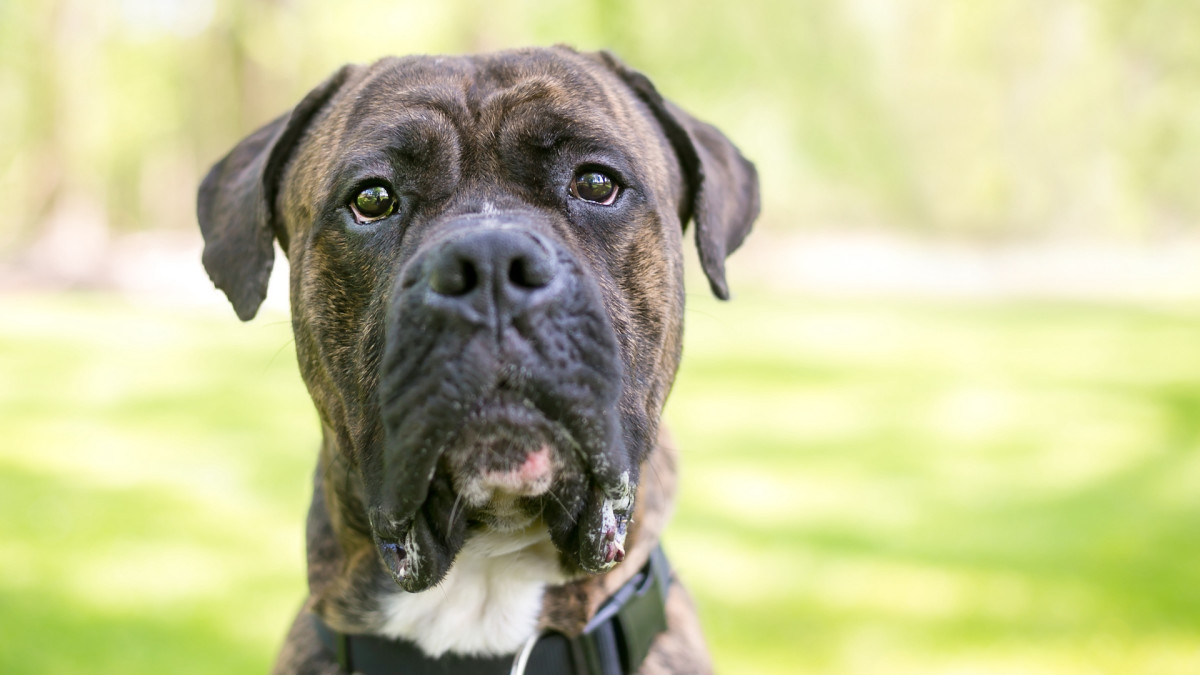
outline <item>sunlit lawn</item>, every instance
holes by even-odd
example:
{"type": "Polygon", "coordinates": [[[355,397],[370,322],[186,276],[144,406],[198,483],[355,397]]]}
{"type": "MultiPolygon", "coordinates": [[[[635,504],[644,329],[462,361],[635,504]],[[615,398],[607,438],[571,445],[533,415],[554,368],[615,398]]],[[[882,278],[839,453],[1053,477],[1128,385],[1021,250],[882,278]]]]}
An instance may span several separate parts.
{"type": "MultiPolygon", "coordinates": [[[[1196,673],[1200,665],[1200,312],[1034,303],[833,302],[746,293],[727,305],[692,296],[685,361],[667,415],[684,456],[683,497],[667,543],[674,562],[697,597],[721,673],[1196,673]]],[[[0,296],[0,673],[204,673],[265,671],[303,594],[302,527],[317,436],[315,417],[296,372],[286,316],[268,315],[243,326],[228,312],[164,309],[104,297],[0,296]]]]}

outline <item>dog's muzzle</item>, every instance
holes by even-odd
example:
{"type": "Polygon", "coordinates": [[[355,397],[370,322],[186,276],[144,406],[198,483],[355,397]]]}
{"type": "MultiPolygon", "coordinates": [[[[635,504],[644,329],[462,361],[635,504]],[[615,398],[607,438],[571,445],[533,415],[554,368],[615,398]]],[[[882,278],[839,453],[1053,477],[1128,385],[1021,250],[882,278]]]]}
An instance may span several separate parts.
{"type": "MultiPolygon", "coordinates": [[[[518,218],[467,216],[445,224],[446,235],[424,247],[399,274],[388,309],[378,395],[385,439],[377,477],[367,479],[371,522],[380,556],[400,587],[415,592],[440,582],[476,520],[464,513],[463,495],[455,487],[475,473],[503,486],[506,480],[516,481],[517,502],[531,519],[541,517],[568,566],[587,572],[602,572],[621,560],[637,473],[625,449],[617,403],[622,393],[622,358],[599,288],[584,266],[542,228],[523,223],[518,218]],[[553,458],[554,472],[539,464],[548,452],[553,458]],[[550,484],[536,487],[519,483],[526,478],[550,484]]],[[[465,509],[487,510],[466,498],[465,509]]]]}

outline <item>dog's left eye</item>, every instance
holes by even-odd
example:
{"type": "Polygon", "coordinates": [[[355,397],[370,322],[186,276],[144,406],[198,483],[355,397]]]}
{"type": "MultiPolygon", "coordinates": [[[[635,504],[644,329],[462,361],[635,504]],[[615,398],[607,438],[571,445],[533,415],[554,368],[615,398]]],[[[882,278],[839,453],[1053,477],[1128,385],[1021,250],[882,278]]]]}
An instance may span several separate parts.
{"type": "Polygon", "coordinates": [[[396,201],[387,188],[380,186],[371,186],[359,192],[349,205],[358,223],[363,224],[374,222],[387,217],[395,210],[396,201]]]}
{"type": "Polygon", "coordinates": [[[586,170],[576,174],[571,185],[572,195],[582,200],[603,205],[612,205],[619,194],[619,188],[614,180],[606,174],[595,170],[586,170]]]}

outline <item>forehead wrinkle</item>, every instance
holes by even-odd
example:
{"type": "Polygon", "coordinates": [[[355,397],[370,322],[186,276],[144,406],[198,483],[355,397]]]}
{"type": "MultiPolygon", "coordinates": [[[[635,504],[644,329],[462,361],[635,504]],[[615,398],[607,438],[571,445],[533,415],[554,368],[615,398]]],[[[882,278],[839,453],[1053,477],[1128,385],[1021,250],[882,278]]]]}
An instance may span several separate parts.
{"type": "Polygon", "coordinates": [[[365,152],[357,152],[342,158],[342,166],[336,171],[330,173],[326,182],[329,192],[336,192],[336,187],[346,181],[371,176],[386,176],[391,173],[393,166],[385,154],[369,150],[365,152]]]}
{"type": "Polygon", "coordinates": [[[487,94],[480,106],[479,122],[481,127],[488,130],[497,137],[504,122],[520,108],[540,103],[553,115],[565,119],[580,119],[586,117],[596,117],[597,107],[601,112],[611,114],[611,103],[604,94],[596,95],[592,93],[605,91],[589,72],[558,71],[531,76],[512,85],[487,94]]]}
{"type": "Polygon", "coordinates": [[[561,147],[565,142],[595,149],[611,147],[619,141],[621,137],[619,121],[608,111],[589,109],[587,114],[582,114],[575,108],[541,100],[527,100],[499,115],[491,129],[492,137],[498,139],[516,134],[515,138],[521,138],[546,147],[561,147]],[[527,113],[517,114],[522,108],[530,108],[527,113]]]}
{"type": "Polygon", "coordinates": [[[401,116],[387,124],[375,125],[359,134],[349,136],[344,145],[346,155],[352,157],[402,156],[408,152],[421,150],[431,146],[458,145],[458,130],[449,120],[406,115],[401,116]]]}
{"type": "Polygon", "coordinates": [[[457,129],[455,120],[467,114],[465,101],[454,99],[443,87],[421,87],[390,94],[360,95],[351,109],[346,130],[348,135],[352,135],[366,125],[392,127],[419,121],[434,121],[422,116],[421,112],[431,113],[449,126],[457,129]]]}

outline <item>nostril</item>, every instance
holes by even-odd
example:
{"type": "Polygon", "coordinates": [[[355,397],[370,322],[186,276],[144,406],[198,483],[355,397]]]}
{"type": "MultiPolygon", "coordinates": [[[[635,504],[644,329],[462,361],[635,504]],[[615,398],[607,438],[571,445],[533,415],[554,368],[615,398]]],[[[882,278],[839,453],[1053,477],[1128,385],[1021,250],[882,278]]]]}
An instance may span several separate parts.
{"type": "Polygon", "coordinates": [[[459,296],[467,294],[475,288],[478,283],[478,275],[475,267],[470,261],[459,258],[452,258],[438,265],[433,271],[430,278],[430,286],[437,293],[449,296],[459,296]]]}
{"type": "Polygon", "coordinates": [[[544,287],[551,281],[553,274],[549,264],[537,257],[516,256],[509,265],[508,280],[515,286],[528,289],[534,289],[544,287]]]}
{"type": "Polygon", "coordinates": [[[531,285],[528,281],[527,276],[527,266],[524,260],[520,258],[516,258],[510,264],[508,276],[510,282],[516,286],[527,287],[531,285]]]}

